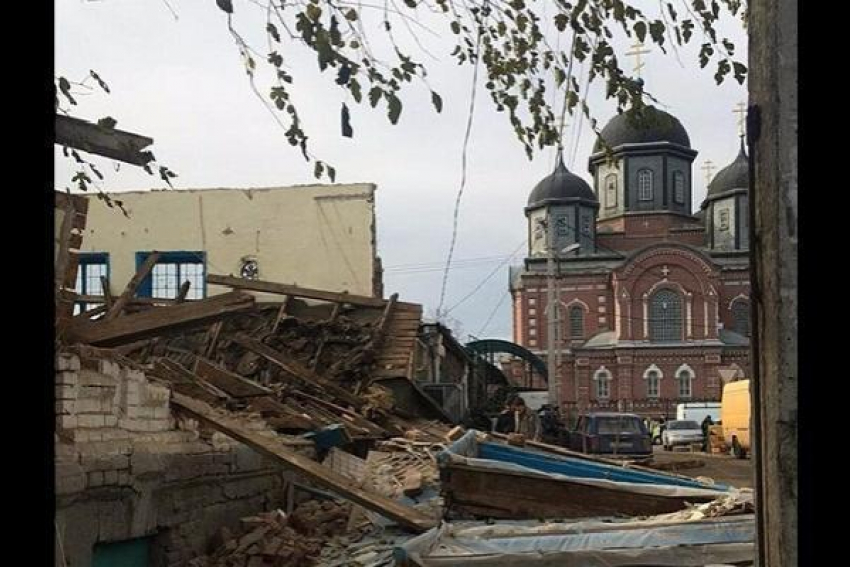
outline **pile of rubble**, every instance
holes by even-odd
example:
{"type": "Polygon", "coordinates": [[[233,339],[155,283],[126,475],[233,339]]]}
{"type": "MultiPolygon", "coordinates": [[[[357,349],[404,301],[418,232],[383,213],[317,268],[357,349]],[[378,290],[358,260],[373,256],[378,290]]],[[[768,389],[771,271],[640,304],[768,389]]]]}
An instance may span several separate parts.
{"type": "Polygon", "coordinates": [[[219,567],[304,566],[315,565],[321,556],[323,549],[331,538],[345,534],[351,504],[310,500],[299,506],[288,516],[279,510],[242,519],[240,533],[233,533],[225,528],[220,529],[218,546],[210,555],[193,559],[188,565],[192,567],[219,567]]]}

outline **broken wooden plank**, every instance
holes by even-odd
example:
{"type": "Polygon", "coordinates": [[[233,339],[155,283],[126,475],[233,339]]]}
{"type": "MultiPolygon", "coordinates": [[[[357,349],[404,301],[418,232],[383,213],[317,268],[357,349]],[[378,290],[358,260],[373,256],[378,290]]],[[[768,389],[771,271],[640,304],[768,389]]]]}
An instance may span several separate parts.
{"type": "Polygon", "coordinates": [[[271,330],[271,334],[275,334],[280,323],[283,318],[286,314],[287,309],[292,296],[286,295],[283,299],[280,306],[276,317],[271,330]]]}
{"type": "Polygon", "coordinates": [[[207,337],[208,337],[206,346],[204,350],[204,356],[210,359],[215,351],[215,349],[218,339],[223,326],[223,321],[218,321],[213,324],[208,332],[207,337]]]}
{"type": "Polygon", "coordinates": [[[343,388],[305,367],[293,360],[285,358],[282,353],[255,339],[241,333],[233,338],[234,342],[263,357],[306,384],[313,387],[319,386],[335,397],[353,406],[358,409],[363,406],[363,401],[343,388]]]}
{"type": "Polygon", "coordinates": [[[138,287],[151,271],[161,255],[156,250],[147,257],[145,261],[128,283],[121,295],[117,298],[112,306],[103,317],[104,322],[112,321],[118,316],[126,305],[136,293],[138,287]]]}
{"type": "Polygon", "coordinates": [[[154,159],[153,153],[143,149],[153,144],[153,139],[145,136],[113,128],[109,128],[74,117],[56,114],[55,119],[55,143],[64,146],[139,166],[143,166],[154,159]]]}
{"type": "Polygon", "coordinates": [[[376,512],[416,532],[423,532],[435,526],[435,521],[418,511],[389,498],[360,489],[347,478],[324,467],[318,463],[283,446],[276,440],[259,435],[231,419],[227,419],[214,413],[210,407],[175,391],[172,397],[172,403],[200,421],[242,443],[283,466],[294,470],[314,482],[368,509],[376,512]]]}
{"type": "Polygon", "coordinates": [[[237,292],[232,292],[193,302],[168,306],[132,314],[109,321],[98,320],[94,321],[80,321],[69,328],[69,340],[100,346],[116,346],[209,323],[222,319],[232,314],[250,309],[254,303],[253,295],[237,292]]]}
{"type": "Polygon", "coordinates": [[[331,302],[338,302],[367,307],[384,307],[386,302],[379,298],[343,293],[332,292],[258,280],[251,280],[229,276],[209,274],[206,279],[207,283],[260,292],[321,300],[331,302]]]}
{"type": "Polygon", "coordinates": [[[109,281],[107,277],[103,276],[100,276],[100,280],[104,296],[104,302],[107,311],[112,308],[114,302],[109,285],[109,281]]]}
{"type": "Polygon", "coordinates": [[[225,392],[232,397],[241,398],[271,395],[272,391],[260,385],[237,374],[229,371],[198,355],[195,359],[194,373],[199,377],[225,392]]]}

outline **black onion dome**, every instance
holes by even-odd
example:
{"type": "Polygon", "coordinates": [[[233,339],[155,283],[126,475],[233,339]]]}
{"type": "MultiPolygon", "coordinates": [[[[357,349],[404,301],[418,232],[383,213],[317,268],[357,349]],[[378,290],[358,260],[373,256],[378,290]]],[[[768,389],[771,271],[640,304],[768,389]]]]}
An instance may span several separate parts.
{"type": "Polygon", "coordinates": [[[742,137],[739,154],[733,162],[718,172],[709,184],[707,194],[707,198],[714,197],[734,190],[741,189],[747,190],[749,186],[749,167],[748,158],[745,151],[742,137]]]}
{"type": "Polygon", "coordinates": [[[594,146],[593,153],[604,151],[603,139],[612,149],[624,144],[667,142],[690,148],[690,141],[688,133],[677,118],[666,112],[651,106],[644,106],[639,110],[633,108],[612,118],[603,129],[594,146]]]}
{"type": "Polygon", "coordinates": [[[562,155],[559,154],[558,162],[554,172],[539,182],[532,191],[528,200],[528,207],[541,206],[550,201],[559,201],[580,199],[588,201],[597,202],[596,196],[589,184],[580,177],[569,171],[564,164],[562,155]]]}

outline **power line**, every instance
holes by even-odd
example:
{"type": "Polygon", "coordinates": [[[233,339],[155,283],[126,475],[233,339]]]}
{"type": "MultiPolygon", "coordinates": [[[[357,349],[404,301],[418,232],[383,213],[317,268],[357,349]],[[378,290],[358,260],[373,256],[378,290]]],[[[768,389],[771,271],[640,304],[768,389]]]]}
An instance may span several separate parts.
{"type": "Polygon", "coordinates": [[[504,302],[505,299],[510,295],[507,290],[502,296],[500,300],[491,312],[486,321],[478,333],[478,336],[483,336],[484,333],[498,310],[504,302]]]}
{"type": "MultiPolygon", "coordinates": [[[[437,320],[441,318],[449,272],[457,238],[460,203],[466,183],[468,142],[470,138],[477,90],[477,80],[480,63],[480,52],[483,24],[478,21],[478,30],[475,54],[475,64],[473,70],[469,110],[462,149],[461,182],[456,198],[453,219],[452,236],[442,281],[440,298],[437,310],[437,320]]],[[[488,2],[484,1],[482,8],[486,10],[488,2]]]]}
{"type": "Polygon", "coordinates": [[[517,247],[511,255],[509,256],[492,271],[471,291],[465,296],[446,311],[446,314],[450,313],[456,308],[462,304],[480,290],[483,286],[488,281],[512,258],[523,248],[527,240],[523,240],[517,247]]]}

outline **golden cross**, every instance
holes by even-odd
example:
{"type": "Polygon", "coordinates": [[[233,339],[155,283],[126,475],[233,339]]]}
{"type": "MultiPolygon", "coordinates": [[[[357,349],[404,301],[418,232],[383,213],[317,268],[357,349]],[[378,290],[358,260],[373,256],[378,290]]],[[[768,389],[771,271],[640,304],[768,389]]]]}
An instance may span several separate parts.
{"type": "Polygon", "coordinates": [[[641,76],[640,70],[645,66],[645,62],[641,62],[641,55],[650,53],[652,51],[648,49],[643,49],[645,46],[643,42],[638,42],[631,46],[632,50],[625,53],[625,55],[630,56],[635,56],[635,65],[633,69],[639,79],[641,76]]]}
{"type": "Polygon", "coordinates": [[[706,160],[701,168],[705,172],[706,176],[706,185],[708,185],[711,180],[712,172],[716,167],[711,160],[706,160]]]}
{"type": "Polygon", "coordinates": [[[745,102],[738,102],[736,108],[731,112],[738,114],[738,123],[739,135],[745,135],[745,122],[747,111],[745,102]]]}

